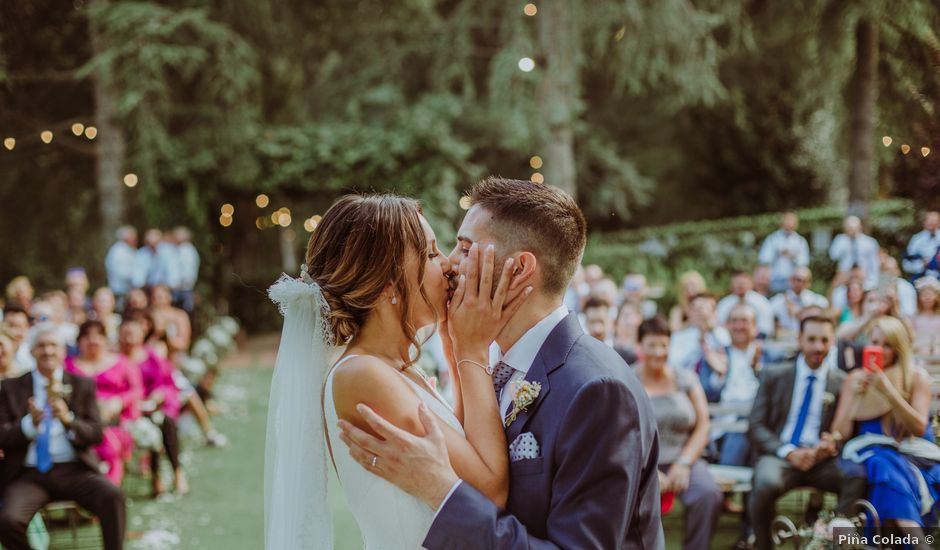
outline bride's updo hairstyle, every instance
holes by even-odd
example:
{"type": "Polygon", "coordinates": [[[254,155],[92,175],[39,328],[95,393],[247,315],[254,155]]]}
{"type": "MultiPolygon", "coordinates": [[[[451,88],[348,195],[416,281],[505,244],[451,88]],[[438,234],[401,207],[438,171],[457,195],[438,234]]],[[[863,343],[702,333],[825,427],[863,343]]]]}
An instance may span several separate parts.
{"type": "MultiPolygon", "coordinates": [[[[410,320],[410,294],[418,291],[426,304],[434,311],[422,285],[426,262],[421,261],[429,246],[420,220],[421,208],[417,201],[389,194],[347,195],[336,201],[326,212],[309,240],[306,256],[307,273],[319,286],[330,308],[329,323],[334,342],[344,344],[357,333],[381,298],[383,291],[390,282],[394,285],[401,316],[402,330],[412,345],[420,350],[421,344],[417,339],[417,329],[410,320]],[[406,269],[409,257],[418,259],[418,289],[407,288],[406,269]]],[[[401,355],[408,365],[414,361],[406,348],[401,355]]]]}

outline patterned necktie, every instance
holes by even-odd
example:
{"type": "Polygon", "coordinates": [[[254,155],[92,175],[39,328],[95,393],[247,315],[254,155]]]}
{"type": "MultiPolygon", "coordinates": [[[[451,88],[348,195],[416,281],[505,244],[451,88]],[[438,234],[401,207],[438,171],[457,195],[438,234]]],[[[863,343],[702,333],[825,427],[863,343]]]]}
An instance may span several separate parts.
{"type": "Polygon", "coordinates": [[[802,433],[804,429],[809,412],[809,408],[812,400],[813,387],[816,380],[815,375],[811,374],[807,378],[807,383],[803,399],[793,433],[790,440],[791,444],[799,447],[802,433]]]}
{"type": "Polygon", "coordinates": [[[493,371],[492,378],[494,388],[498,401],[502,390],[511,377],[514,371],[513,367],[501,361],[498,362],[493,371]]]}
{"type": "Polygon", "coordinates": [[[46,473],[51,470],[53,463],[50,446],[50,434],[52,427],[52,413],[50,405],[46,404],[44,411],[44,415],[39,432],[36,439],[36,468],[41,473],[46,473]]]}

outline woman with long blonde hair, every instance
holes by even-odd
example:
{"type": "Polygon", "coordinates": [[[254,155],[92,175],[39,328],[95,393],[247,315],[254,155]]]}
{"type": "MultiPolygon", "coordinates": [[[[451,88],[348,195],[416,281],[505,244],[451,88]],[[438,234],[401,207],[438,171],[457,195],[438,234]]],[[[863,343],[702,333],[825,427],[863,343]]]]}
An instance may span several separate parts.
{"type": "Polygon", "coordinates": [[[870,321],[868,328],[868,345],[882,350],[884,366],[870,365],[851,371],[844,383],[832,427],[833,439],[838,443],[845,437],[855,436],[844,444],[842,455],[847,470],[858,469],[856,473],[868,477],[868,499],[875,507],[881,519],[891,521],[902,528],[920,528],[934,526],[940,499],[940,450],[935,443],[929,419],[931,398],[930,379],[924,370],[914,365],[910,332],[903,322],[895,317],[882,316],[870,321]]]}
{"type": "Polygon", "coordinates": [[[704,277],[698,272],[693,270],[685,272],[681,275],[678,282],[676,294],[678,302],[670,311],[669,318],[669,327],[672,332],[678,332],[688,326],[690,300],[696,296],[707,292],[707,286],[704,277]]]}

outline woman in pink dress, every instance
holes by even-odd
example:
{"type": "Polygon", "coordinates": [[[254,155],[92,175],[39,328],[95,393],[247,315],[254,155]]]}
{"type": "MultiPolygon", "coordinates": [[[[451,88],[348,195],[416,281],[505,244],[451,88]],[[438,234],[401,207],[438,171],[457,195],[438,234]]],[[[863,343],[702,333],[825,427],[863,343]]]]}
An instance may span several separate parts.
{"type": "Polygon", "coordinates": [[[102,422],[105,426],[103,441],[96,449],[100,458],[108,466],[107,477],[120,487],[124,473],[124,462],[130,458],[134,443],[126,424],[140,417],[138,406],[143,394],[140,372],[126,357],[109,351],[105,326],[99,321],[90,319],[80,326],[77,340],[79,356],[66,358],[66,371],[91,378],[97,383],[97,396],[102,422]]]}
{"type": "MultiPolygon", "coordinates": [[[[188,493],[188,484],[185,472],[179,460],[180,447],[177,426],[181,406],[179,390],[174,380],[174,367],[172,362],[162,357],[151,347],[145,345],[148,318],[142,312],[138,315],[132,314],[124,319],[120,327],[119,340],[121,351],[139,370],[143,385],[144,399],[140,407],[143,414],[148,415],[155,424],[161,428],[165,453],[174,471],[176,492],[180,495],[188,493]]],[[[158,496],[166,490],[160,478],[159,451],[151,451],[150,456],[151,463],[153,495],[158,496]]]]}

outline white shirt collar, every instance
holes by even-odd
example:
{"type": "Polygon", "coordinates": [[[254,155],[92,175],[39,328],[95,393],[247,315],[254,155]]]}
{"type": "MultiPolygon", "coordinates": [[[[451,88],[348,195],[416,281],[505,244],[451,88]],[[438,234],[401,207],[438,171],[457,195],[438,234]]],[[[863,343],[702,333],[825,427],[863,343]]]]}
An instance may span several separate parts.
{"type": "MultiPolygon", "coordinates": [[[[38,368],[32,370],[32,376],[34,387],[38,384],[42,387],[48,386],[48,380],[39,372],[38,368]]],[[[64,368],[57,368],[53,375],[55,382],[62,382],[64,373],[64,368]]]]}
{"type": "Polygon", "coordinates": [[[563,305],[558,307],[529,329],[505,354],[501,353],[498,345],[494,343],[490,351],[490,359],[492,366],[501,360],[523,374],[527,373],[544,343],[552,331],[569,313],[567,308],[563,305]]]}
{"type": "Polygon", "coordinates": [[[801,352],[797,359],[796,365],[797,369],[797,381],[804,380],[811,374],[815,376],[817,381],[826,379],[828,374],[829,366],[828,356],[818,368],[814,370],[809,367],[805,360],[804,356],[801,352]]]}

